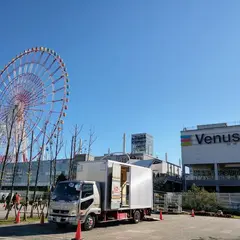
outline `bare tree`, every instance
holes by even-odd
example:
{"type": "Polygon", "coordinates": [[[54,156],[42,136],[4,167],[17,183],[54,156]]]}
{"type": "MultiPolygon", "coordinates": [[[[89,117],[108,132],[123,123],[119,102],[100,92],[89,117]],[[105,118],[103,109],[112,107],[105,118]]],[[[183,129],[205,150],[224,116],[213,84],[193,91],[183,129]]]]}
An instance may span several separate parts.
{"type": "Polygon", "coordinates": [[[71,141],[71,149],[69,163],[69,168],[68,179],[71,180],[72,172],[72,164],[73,158],[74,144],[75,139],[73,135],[71,141]]]}
{"type": "MultiPolygon", "coordinates": [[[[50,170],[49,179],[49,183],[50,187],[48,197],[48,202],[47,206],[51,205],[50,204],[51,198],[51,192],[53,183],[52,179],[53,181],[52,177],[53,161],[53,151],[52,147],[53,143],[51,139],[49,143],[50,147],[50,170]]],[[[46,219],[48,216],[48,212],[49,208],[47,208],[46,219]]]]}
{"type": "Polygon", "coordinates": [[[87,157],[87,161],[89,161],[90,154],[92,150],[92,146],[97,139],[96,135],[95,137],[95,132],[92,127],[91,127],[89,131],[89,137],[88,146],[87,157]]]}
{"type": "Polygon", "coordinates": [[[77,147],[77,142],[80,141],[79,136],[83,128],[83,125],[82,125],[79,127],[76,123],[74,130],[74,134],[72,135],[71,144],[71,150],[69,162],[69,171],[68,176],[69,180],[71,180],[73,176],[73,167],[74,167],[73,163],[73,159],[74,159],[76,154],[79,153],[80,147],[78,150],[77,147]]]}
{"type": "Polygon", "coordinates": [[[64,145],[63,138],[62,132],[63,134],[62,128],[58,127],[57,133],[54,137],[56,138],[55,151],[55,153],[53,161],[53,185],[57,185],[56,184],[57,175],[56,177],[57,168],[57,158],[60,152],[64,145]]]}
{"type": "Polygon", "coordinates": [[[17,116],[17,106],[15,106],[11,113],[10,120],[8,115],[7,117],[6,120],[6,136],[7,134],[6,149],[5,154],[3,158],[1,171],[0,180],[0,191],[2,188],[2,184],[4,177],[5,170],[7,163],[9,159],[9,154],[10,148],[12,141],[12,135],[14,127],[14,124],[16,120],[17,116]]]}
{"type": "MultiPolygon", "coordinates": [[[[16,140],[16,146],[15,160],[13,168],[12,182],[11,185],[10,196],[12,196],[14,188],[14,184],[16,175],[16,173],[18,166],[19,157],[22,143],[25,136],[25,130],[24,132],[25,126],[25,122],[23,122],[22,129],[21,128],[21,133],[17,133],[16,140]]],[[[10,206],[8,206],[8,210],[6,215],[5,218],[7,221],[10,212],[11,210],[10,206]]],[[[15,208],[15,216],[16,214],[16,206],[15,208]]]]}
{"type": "Polygon", "coordinates": [[[30,155],[29,164],[28,162],[28,167],[27,178],[28,176],[27,182],[26,199],[26,201],[24,211],[24,221],[28,220],[27,219],[27,214],[26,214],[29,202],[29,196],[30,180],[32,172],[32,159],[33,143],[34,133],[32,130],[31,138],[30,155]]]}
{"type": "Polygon", "coordinates": [[[53,143],[51,139],[49,144],[50,146],[50,167],[49,165],[50,169],[50,177],[49,175],[50,181],[50,188],[51,188],[53,183],[52,180],[53,165],[53,151],[52,147],[53,143]]]}
{"type": "Polygon", "coordinates": [[[34,189],[33,197],[33,201],[31,210],[31,214],[30,216],[32,219],[33,215],[33,212],[34,206],[36,199],[36,195],[38,180],[39,175],[40,165],[42,158],[44,150],[45,139],[46,133],[47,124],[45,124],[43,132],[43,136],[42,141],[40,152],[38,158],[37,170],[36,175],[34,189]]]}

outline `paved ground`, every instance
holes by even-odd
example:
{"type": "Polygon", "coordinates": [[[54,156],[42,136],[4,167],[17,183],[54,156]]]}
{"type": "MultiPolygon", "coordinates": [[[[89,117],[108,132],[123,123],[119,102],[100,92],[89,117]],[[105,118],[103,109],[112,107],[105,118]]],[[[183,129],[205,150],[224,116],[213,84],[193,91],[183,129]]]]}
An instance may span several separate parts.
{"type": "MultiPolygon", "coordinates": [[[[101,226],[89,232],[83,232],[83,236],[84,240],[162,240],[230,240],[240,240],[240,220],[236,219],[213,218],[207,217],[198,217],[192,218],[189,216],[183,215],[179,216],[173,215],[164,215],[164,221],[142,222],[138,224],[129,224],[125,223],[119,224],[112,224],[107,226],[101,226]]],[[[55,226],[48,224],[43,225],[35,224],[29,225],[19,225],[0,227],[0,239],[11,240],[40,240],[49,239],[53,240],[57,239],[62,240],[69,240],[75,237],[75,229],[71,228],[64,230],[58,230],[55,226]]]]}

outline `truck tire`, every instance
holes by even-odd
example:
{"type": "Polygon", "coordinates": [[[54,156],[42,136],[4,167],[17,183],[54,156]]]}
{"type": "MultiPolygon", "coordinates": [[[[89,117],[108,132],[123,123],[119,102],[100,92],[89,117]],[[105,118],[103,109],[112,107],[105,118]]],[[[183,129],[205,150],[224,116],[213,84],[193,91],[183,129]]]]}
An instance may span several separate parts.
{"type": "Polygon", "coordinates": [[[91,215],[87,215],[87,216],[84,223],[83,224],[83,228],[85,231],[89,231],[93,229],[95,226],[96,220],[95,216],[91,215]]]}
{"type": "Polygon", "coordinates": [[[133,223],[137,224],[138,223],[141,221],[141,215],[140,211],[136,210],[133,214],[133,223]]]}

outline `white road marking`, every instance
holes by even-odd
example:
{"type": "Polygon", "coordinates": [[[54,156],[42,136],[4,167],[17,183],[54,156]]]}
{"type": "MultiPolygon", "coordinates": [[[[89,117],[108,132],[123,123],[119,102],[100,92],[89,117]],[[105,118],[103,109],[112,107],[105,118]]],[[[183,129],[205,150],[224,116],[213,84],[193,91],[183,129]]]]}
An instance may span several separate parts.
{"type": "Polygon", "coordinates": [[[197,227],[193,226],[191,226],[186,229],[195,229],[197,227]]]}
{"type": "Polygon", "coordinates": [[[232,233],[232,230],[222,230],[224,231],[220,231],[220,233],[223,233],[228,234],[232,233]]]}
{"type": "Polygon", "coordinates": [[[145,234],[143,233],[147,234],[155,232],[154,230],[145,229],[137,230],[129,229],[131,230],[127,230],[126,232],[131,233],[138,233],[145,234]]]}
{"type": "Polygon", "coordinates": [[[118,237],[114,238],[117,240],[131,240],[132,238],[131,237],[127,237],[127,238],[123,236],[118,237]]]}

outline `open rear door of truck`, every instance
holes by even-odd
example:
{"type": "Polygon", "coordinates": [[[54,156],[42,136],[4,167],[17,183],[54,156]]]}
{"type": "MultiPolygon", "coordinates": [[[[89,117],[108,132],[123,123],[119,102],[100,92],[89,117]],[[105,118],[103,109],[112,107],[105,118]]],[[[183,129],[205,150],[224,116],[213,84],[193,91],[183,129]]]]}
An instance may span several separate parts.
{"type": "Polygon", "coordinates": [[[114,163],[112,169],[112,184],[111,201],[111,209],[119,209],[121,204],[121,170],[121,165],[117,163],[114,163]]]}

